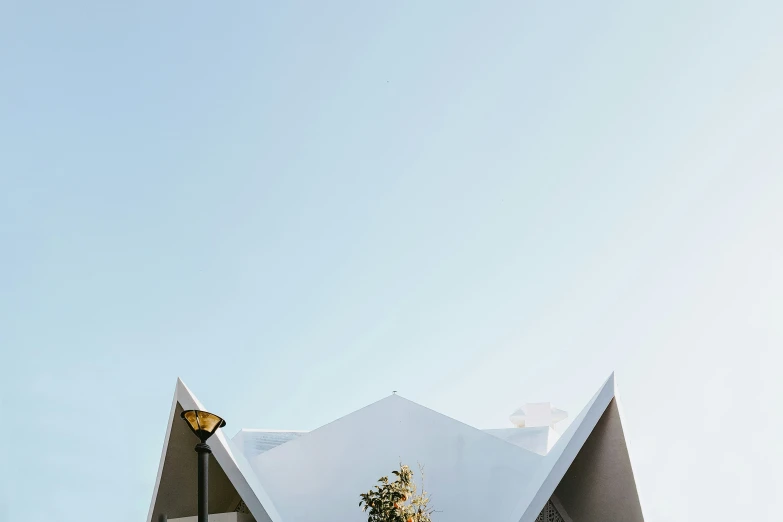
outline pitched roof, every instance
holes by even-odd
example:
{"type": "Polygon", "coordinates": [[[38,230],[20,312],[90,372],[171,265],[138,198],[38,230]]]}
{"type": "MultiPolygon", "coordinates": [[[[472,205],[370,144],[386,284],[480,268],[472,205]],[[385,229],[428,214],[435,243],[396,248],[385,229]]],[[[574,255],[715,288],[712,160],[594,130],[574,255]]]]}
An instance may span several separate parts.
{"type": "MultiPolygon", "coordinates": [[[[402,463],[423,465],[427,489],[442,519],[456,522],[482,520],[505,522],[533,522],[554,493],[568,512],[578,512],[580,522],[615,520],[638,522],[643,521],[616,405],[614,379],[612,375],[545,456],[516,444],[511,433],[486,433],[394,394],[311,432],[275,432],[267,430],[244,430],[229,442],[220,431],[210,442],[216,462],[258,522],[363,521],[367,518],[357,507],[359,494],[369,489],[379,477],[402,463]],[[573,466],[581,469],[581,473],[568,473],[573,466]],[[253,448],[247,452],[248,440],[253,448]]],[[[148,520],[157,522],[157,516],[176,504],[166,498],[177,497],[177,502],[185,502],[168,471],[177,465],[166,456],[176,454],[168,446],[185,442],[170,440],[172,421],[176,408],[204,408],[179,379],[148,520]]],[[[195,510],[195,488],[191,488],[192,505],[195,510]]]]}
{"type": "Polygon", "coordinates": [[[232,444],[249,459],[279,446],[304,435],[309,432],[304,431],[282,430],[242,429],[231,439],[232,444]]]}

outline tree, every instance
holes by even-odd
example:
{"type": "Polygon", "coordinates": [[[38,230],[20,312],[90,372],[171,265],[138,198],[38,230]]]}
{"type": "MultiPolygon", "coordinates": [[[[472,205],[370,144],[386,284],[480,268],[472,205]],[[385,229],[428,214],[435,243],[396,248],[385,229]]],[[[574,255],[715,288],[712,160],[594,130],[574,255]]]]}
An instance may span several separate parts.
{"type": "Polygon", "coordinates": [[[397,477],[390,482],[388,476],[381,477],[376,485],[369,491],[360,495],[361,499],[359,505],[364,512],[368,512],[368,522],[431,522],[430,516],[433,511],[428,507],[429,501],[429,496],[423,488],[423,471],[420,465],[420,472],[422,476],[422,492],[418,495],[413,472],[407,465],[400,464],[400,469],[391,473],[397,477]]]}

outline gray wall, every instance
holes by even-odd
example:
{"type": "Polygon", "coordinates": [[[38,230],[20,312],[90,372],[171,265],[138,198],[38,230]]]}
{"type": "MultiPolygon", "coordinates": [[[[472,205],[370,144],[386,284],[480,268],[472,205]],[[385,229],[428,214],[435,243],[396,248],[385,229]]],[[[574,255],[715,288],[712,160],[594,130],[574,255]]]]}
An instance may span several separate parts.
{"type": "Polygon", "coordinates": [[[620,418],[615,399],[613,399],[555,491],[556,496],[574,522],[643,522],[643,517],[620,418]]]}
{"type": "MultiPolygon", "coordinates": [[[[199,440],[190,430],[180,416],[183,409],[178,402],[173,422],[166,455],[152,518],[152,522],[159,522],[161,513],[170,518],[174,518],[197,515],[197,454],[194,449],[199,440]]],[[[233,512],[241,498],[213,456],[210,456],[209,469],[209,513],[233,512]]]]}

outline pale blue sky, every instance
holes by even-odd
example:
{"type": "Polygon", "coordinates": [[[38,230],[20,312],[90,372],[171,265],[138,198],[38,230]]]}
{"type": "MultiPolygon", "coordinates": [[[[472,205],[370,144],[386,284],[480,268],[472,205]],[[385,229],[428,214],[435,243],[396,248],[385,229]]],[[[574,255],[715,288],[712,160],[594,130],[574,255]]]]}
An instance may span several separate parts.
{"type": "Polygon", "coordinates": [[[553,2],[549,1],[213,2],[0,0],[0,347],[3,352],[3,407],[15,420],[6,434],[1,519],[35,522],[143,521],[147,513],[175,380],[180,375],[207,407],[227,417],[230,436],[240,427],[311,429],[397,390],[409,398],[479,427],[506,427],[509,411],[524,401],[549,400],[575,414],[612,370],[616,370],[638,485],[648,522],[779,520],[783,502],[781,430],[783,303],[783,2],[763,1],[553,2]]]}

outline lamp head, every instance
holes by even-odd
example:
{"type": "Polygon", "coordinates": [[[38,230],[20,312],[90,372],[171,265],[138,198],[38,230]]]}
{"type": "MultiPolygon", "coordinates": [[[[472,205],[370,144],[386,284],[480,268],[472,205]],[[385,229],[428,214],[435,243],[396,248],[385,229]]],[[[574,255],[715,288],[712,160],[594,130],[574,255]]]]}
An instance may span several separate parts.
{"type": "Polygon", "coordinates": [[[205,411],[197,410],[187,410],[182,412],[181,416],[187,423],[192,432],[204,443],[220,428],[224,427],[227,423],[221,417],[205,411]]]}

